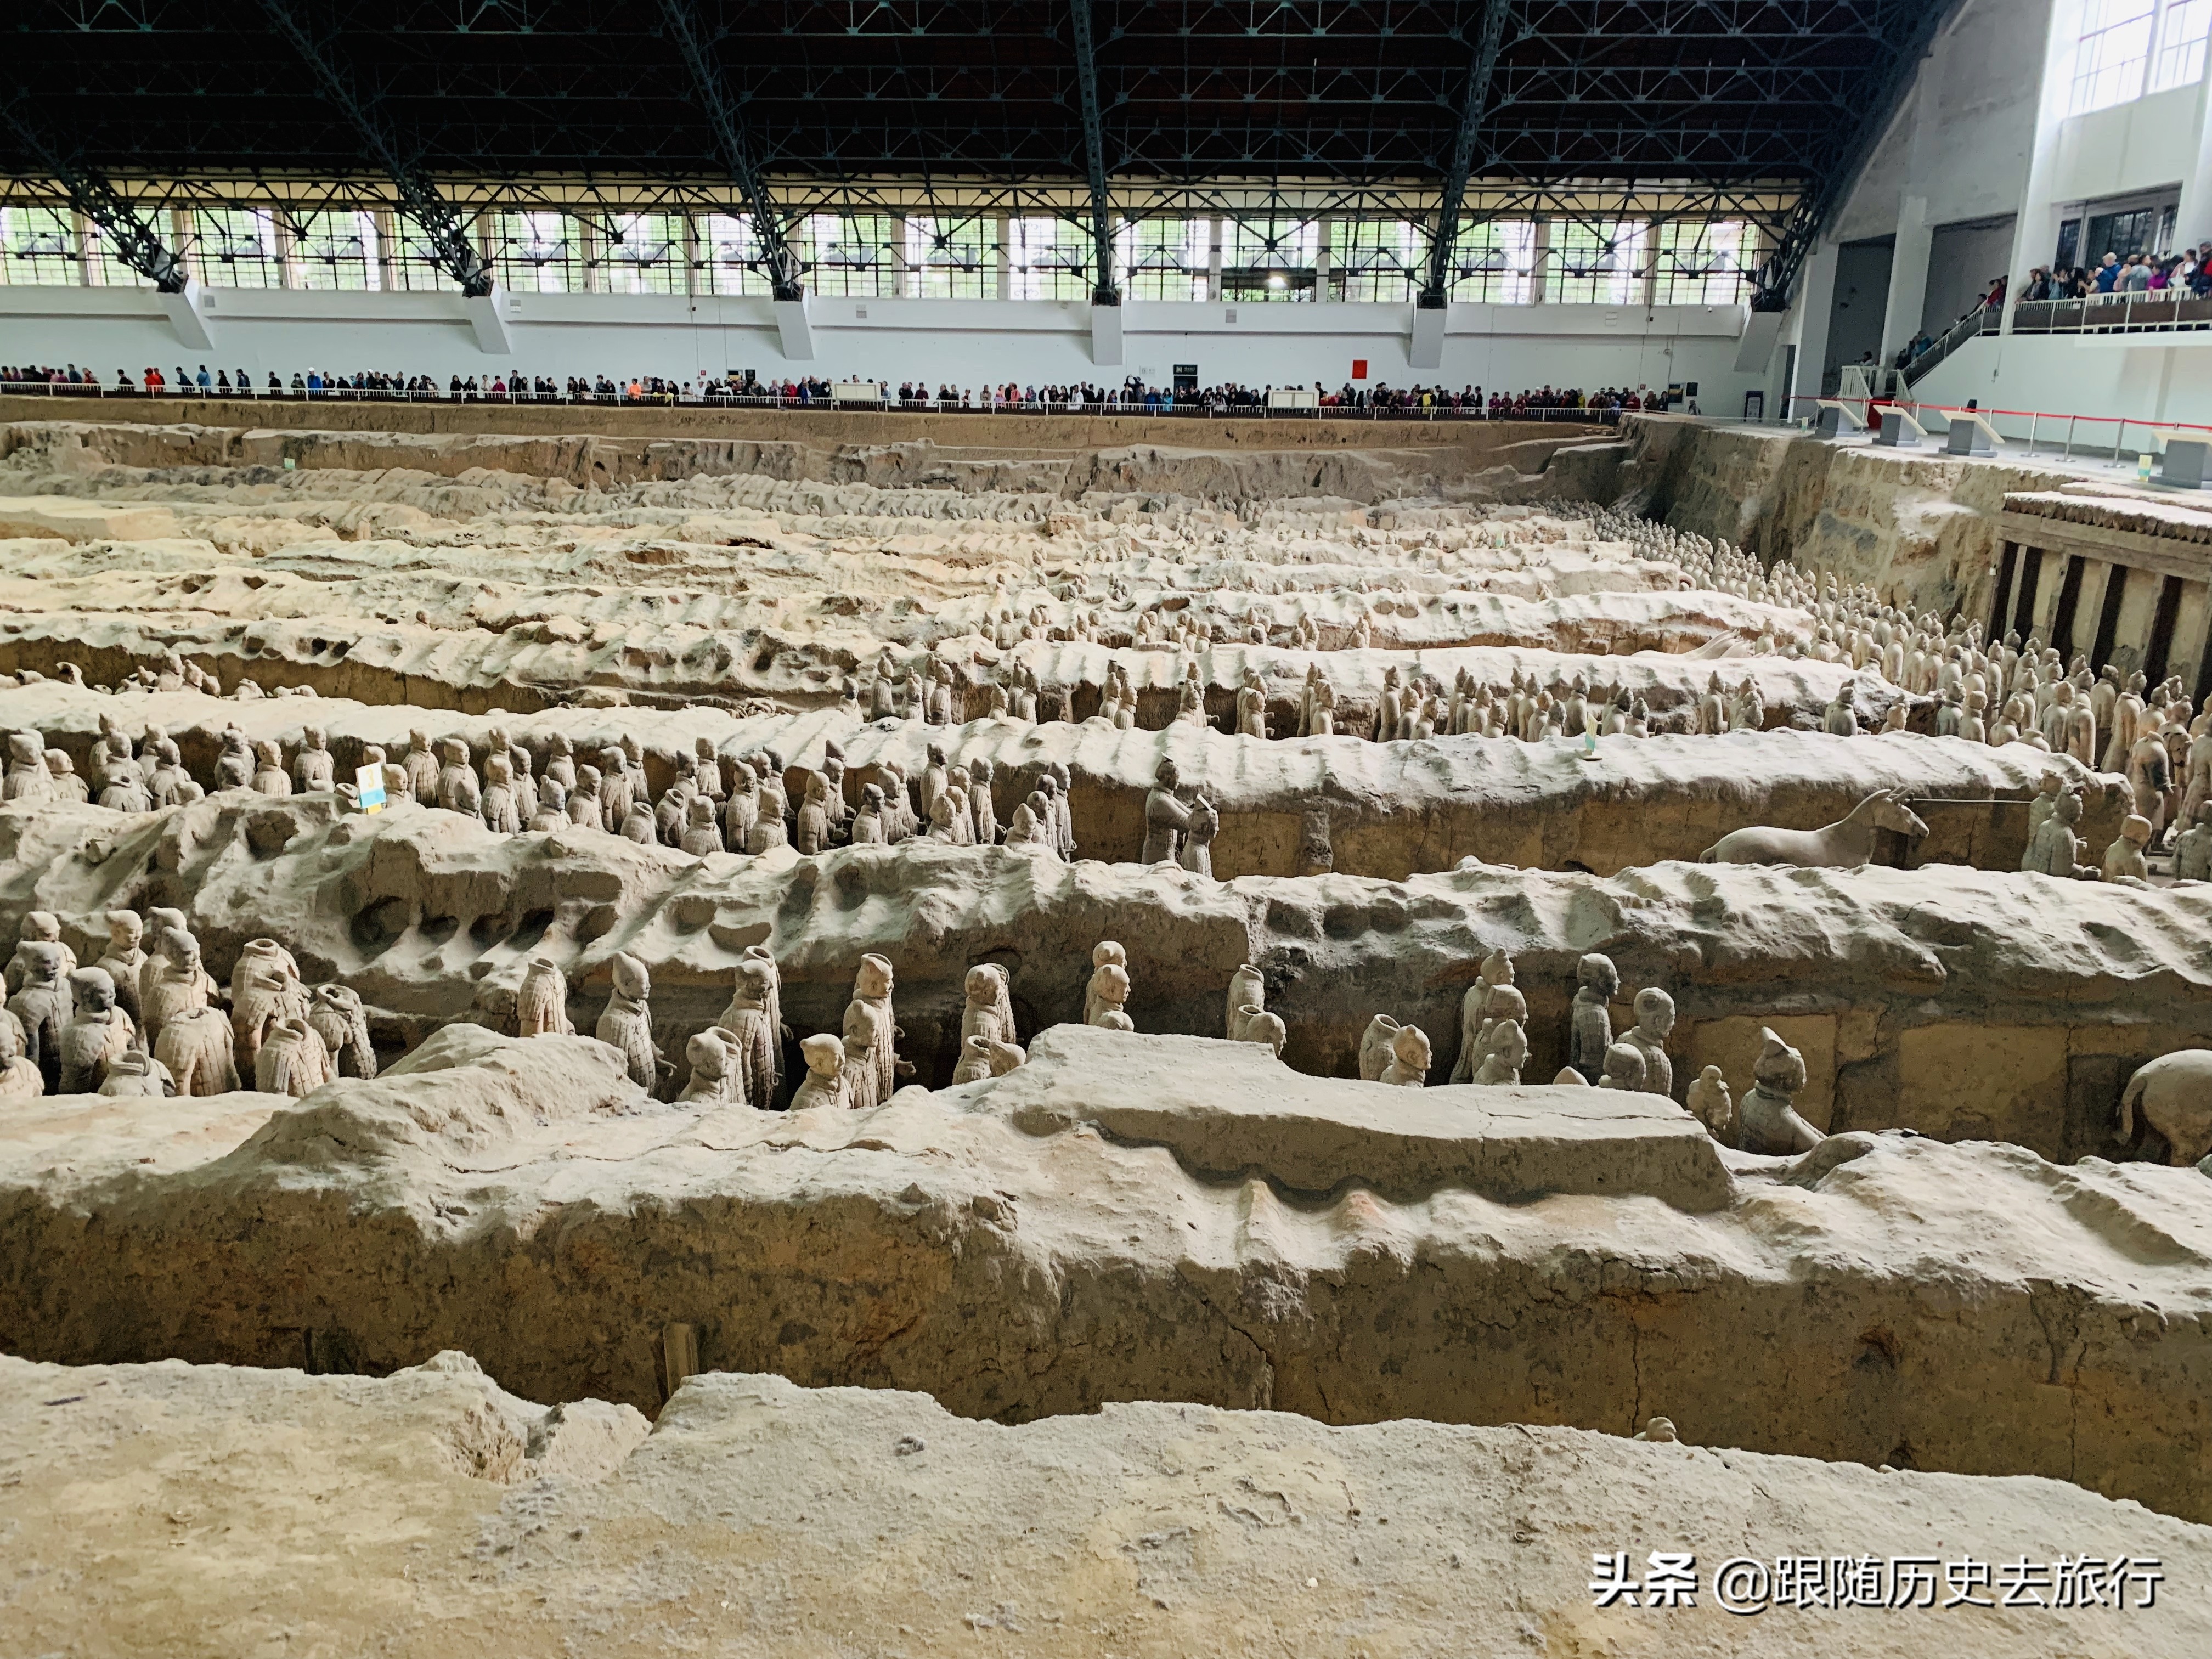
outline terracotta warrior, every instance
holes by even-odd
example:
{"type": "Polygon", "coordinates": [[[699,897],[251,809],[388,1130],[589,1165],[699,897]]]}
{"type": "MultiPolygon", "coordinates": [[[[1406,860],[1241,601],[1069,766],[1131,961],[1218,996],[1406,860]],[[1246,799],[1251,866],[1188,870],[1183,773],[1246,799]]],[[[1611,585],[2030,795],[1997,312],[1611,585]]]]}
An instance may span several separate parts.
{"type": "Polygon", "coordinates": [[[1486,1026],[1495,1017],[1488,1010],[1495,988],[1514,984],[1514,969],[1510,956],[1501,948],[1492,951],[1480,963],[1476,981],[1463,996],[1461,1014],[1461,1038],[1459,1055],[1448,1081],[1456,1084],[1470,1082],[1481,1062],[1483,1041],[1486,1026]]]}
{"type": "Polygon", "coordinates": [[[979,1036],[969,1039],[963,1046],[961,1057],[951,1080],[957,1085],[1001,1076],[1025,1062],[1025,1051],[1017,1045],[979,1036]]]}
{"type": "Polygon", "coordinates": [[[516,997],[516,1029],[518,1036],[529,1037],[544,1035],[572,1035],[574,1030],[567,1012],[568,988],[563,972],[550,957],[541,953],[532,956],[528,962],[516,997]]]}
{"type": "Polygon", "coordinates": [[[1520,1022],[1503,1018],[1492,1023],[1483,1039],[1484,1056],[1470,1081],[1482,1085],[1509,1085],[1519,1084],[1522,1067],[1527,1063],[1529,1046],[1520,1022]]]}
{"type": "Polygon", "coordinates": [[[402,760],[408,779],[410,794],[417,801],[425,805],[438,804],[438,788],[441,767],[427,734],[420,729],[410,732],[409,747],[402,760]]]}
{"type": "Polygon", "coordinates": [[[149,1053],[157,1052],[155,1047],[161,1026],[168,1018],[196,1002],[202,1006],[211,1001],[217,988],[201,965],[197,943],[185,927],[182,912],[156,908],[149,912],[149,939],[155,946],[142,966],[139,981],[141,1037],[149,1053]],[[182,942],[190,942],[190,963],[182,963],[171,954],[182,942]],[[189,973],[179,971],[188,966],[189,973]]]}
{"type": "Polygon", "coordinates": [[[1276,1058],[1279,1059],[1287,1039],[1287,1028],[1280,1017],[1254,1004],[1247,1004],[1231,1016],[1237,1022],[1232,1040],[1267,1046],[1276,1058]]]}
{"type": "Polygon", "coordinates": [[[792,1099],[792,1109],[795,1111],[817,1107],[847,1108],[851,1103],[844,1076],[847,1053],[845,1042],[837,1035],[818,1034],[802,1040],[799,1049],[808,1072],[792,1099]]]}
{"type": "Polygon", "coordinates": [[[329,1054],[311,1024],[305,1018],[286,1018],[271,1025],[253,1063],[253,1086],[257,1092],[284,1095],[295,1098],[304,1097],[331,1079],[332,1068],[329,1054]]]}
{"type": "Polygon", "coordinates": [[[843,1032],[847,1043],[846,1079],[852,1093],[851,1105],[859,1109],[869,1109],[889,1100],[902,1069],[910,1073],[912,1067],[897,1058],[896,1042],[900,1030],[896,1026],[891,999],[894,987],[893,964],[882,956],[869,954],[861,958],[852,999],[846,1011],[843,1032]]]}
{"type": "Polygon", "coordinates": [[[1738,1113],[1740,1149],[1747,1152],[1789,1156],[1813,1149],[1825,1138],[1794,1109],[1794,1097],[1805,1086],[1808,1073],[1802,1054],[1782,1040],[1771,1028],[1762,1028],[1763,1048],[1754,1066],[1754,1086],[1743,1098],[1738,1113]]]}
{"type": "Polygon", "coordinates": [[[1705,1126],[1713,1138],[1724,1145],[1734,1145],[1736,1134],[1735,1111],[1730,1091],[1718,1065],[1706,1065],[1688,1089],[1687,1103],[1690,1112],[1705,1126]]]}
{"type": "Polygon", "coordinates": [[[679,844],[681,851],[701,858],[724,850],[721,831],[715,823],[714,802],[702,795],[694,795],[687,804],[688,823],[679,844]]]}
{"type": "MultiPolygon", "coordinates": [[[[160,1062],[137,1048],[125,1048],[111,1064],[107,1075],[97,1092],[103,1097],[130,1098],[162,1098],[175,1096],[175,1081],[160,1062]]],[[[0,1098],[5,1098],[5,1079],[0,1079],[0,1098]]]]}
{"type": "Polygon", "coordinates": [[[59,952],[60,972],[64,980],[80,966],[74,951],[62,941],[59,920],[53,913],[36,910],[27,913],[20,930],[18,945],[3,973],[6,994],[12,995],[25,981],[33,946],[52,945],[59,952]]]}
{"type": "Polygon", "coordinates": [[[1626,1091],[1644,1091],[1646,1085],[1646,1068],[1643,1052],[1635,1045],[1624,1040],[1609,1046],[1607,1051],[1605,1067],[1597,1082],[1598,1088],[1626,1091]]]}
{"type": "Polygon", "coordinates": [[[1241,1037],[1241,1028],[1248,1010],[1263,1009],[1265,1006],[1265,983],[1263,975],[1253,964],[1247,963],[1240,965],[1231,978],[1226,1000],[1225,1036],[1235,1041],[1241,1037]]]}
{"type": "Polygon", "coordinates": [[[762,1110],[775,1109],[778,1085],[780,1042],[772,1012],[775,993],[772,963],[750,957],[741,960],[736,973],[732,1000],[720,1017],[717,1029],[725,1032],[740,1080],[739,1089],[746,1103],[762,1110]]]}
{"type": "Polygon", "coordinates": [[[2197,806],[2191,825],[2177,838],[2172,873],[2177,880],[2212,881],[2212,801],[2197,806]]]}
{"type": "Polygon", "coordinates": [[[116,985],[107,971],[97,967],[80,969],[70,975],[76,1013],[59,1034],[59,1093],[70,1094],[97,1092],[104,1083],[115,1060],[131,1048],[137,1031],[130,1016],[117,1005],[116,985]]]}
{"type": "Polygon", "coordinates": [[[961,1039],[963,1054],[970,1040],[981,1035],[995,1041],[1011,1042],[1016,1039],[1007,975],[1004,968],[995,963],[981,963],[969,969],[964,981],[965,1002],[961,1025],[961,1039]]]}
{"type": "Polygon", "coordinates": [[[1604,1073],[1606,1053],[1613,1042],[1608,1002],[1619,988],[1619,973],[1609,957],[1595,952],[1584,955],[1577,964],[1578,988],[1571,1013],[1570,1065],[1589,1082],[1595,1082],[1604,1073]]]}
{"type": "Polygon", "coordinates": [[[252,787],[255,769],[255,758],[252,748],[242,731],[232,725],[224,728],[220,738],[222,747],[216,762],[214,787],[217,792],[252,787]]]}
{"type": "Polygon", "coordinates": [[[1183,869],[1211,879],[1213,874],[1211,858],[1211,846],[1219,828],[1219,812],[1202,793],[1192,803],[1178,860],[1183,869]]]}
{"type": "Polygon", "coordinates": [[[1146,836],[1139,862],[1148,865],[1176,861],[1182,836],[1190,823],[1191,810],[1176,794],[1180,774],[1174,761],[1164,758],[1157,767],[1155,785],[1147,794],[1145,807],[1146,836]]]}
{"type": "Polygon", "coordinates": [[[1424,1086],[1431,1060],[1431,1045],[1425,1035],[1418,1026],[1401,1025],[1393,1036],[1390,1045],[1391,1059],[1377,1079],[1383,1084],[1416,1088],[1424,1086]]]}
{"type": "Polygon", "coordinates": [[[1665,1048],[1666,1041],[1675,1024],[1676,1012],[1672,996],[1660,988],[1645,988],[1638,993],[1634,1000],[1636,1024],[1620,1040],[1637,1049],[1643,1058],[1644,1081],[1641,1086],[1650,1092],[1671,1097],[1673,1073],[1665,1048]]]}
{"type": "Polygon", "coordinates": [[[2023,858],[2021,870],[2062,878],[2094,879],[2099,872],[2079,862],[2082,847],[2075,829],[2083,813],[2083,798],[2079,793],[2069,789],[2058,797],[2051,814],[2037,830],[2023,858]]]}
{"type": "Polygon", "coordinates": [[[45,1091],[43,1078],[39,1066],[25,1053],[26,1034],[20,1021],[4,1009],[0,1009],[0,1105],[41,1097],[45,1091]]]}
{"type": "Polygon", "coordinates": [[[308,1007],[307,995],[291,954],[272,939],[257,939],[246,943],[234,971],[231,982],[232,1022],[237,1049],[236,1060],[241,1076],[250,1073],[270,1027],[279,1019],[305,1019],[308,1007]]]}
{"type": "Polygon", "coordinates": [[[1097,1024],[1097,1015],[1102,1004],[1105,982],[1102,975],[1109,966],[1127,969],[1127,955],[1123,946],[1116,941],[1100,941],[1094,948],[1092,957],[1094,973],[1088,982],[1083,1014],[1083,1024],[1097,1024]]]}
{"type": "Polygon", "coordinates": [[[6,1004],[23,1035],[23,1051],[40,1071],[45,1094],[59,1093],[63,1070],[62,1033],[74,1018],[70,988],[64,978],[62,948],[58,944],[39,943],[18,947],[24,969],[21,982],[6,1004]]]}
{"type": "Polygon", "coordinates": [[[180,1097],[208,1097],[237,1091],[240,1085],[235,1042],[230,1022],[210,1004],[214,985],[202,967],[198,940],[180,929],[168,929],[163,937],[161,953],[149,965],[160,964],[161,973],[146,997],[149,1025],[157,1026],[153,1054],[172,1075],[180,1097]]]}
{"type": "Polygon", "coordinates": [[[623,1053],[630,1080],[651,1093],[657,1085],[660,1060],[653,1038],[649,1003],[651,975],[644,964],[626,952],[617,952],[610,961],[612,981],[609,1000],[595,1027],[594,1036],[623,1053]]]}
{"type": "Polygon", "coordinates": [[[2147,884],[2150,875],[2145,851],[2154,834],[2153,820],[2140,814],[2130,813],[2124,819],[2119,834],[2108,847],[2101,863],[2100,879],[2108,883],[2130,882],[2147,884]]]}
{"type": "Polygon", "coordinates": [[[1096,1011],[1086,1023],[1102,1029],[1133,1031],[1133,1023],[1125,1010],[1132,986],[1127,968],[1109,962],[1093,974],[1091,983],[1096,1000],[1096,1011]]]}
{"type": "Polygon", "coordinates": [[[294,758],[291,778],[295,793],[305,793],[333,789],[335,782],[335,758],[327,749],[325,733],[320,726],[310,725],[304,728],[302,746],[294,758]]]}
{"type": "Polygon", "coordinates": [[[349,986],[333,983],[318,986],[310,993],[307,1019],[329,1057],[331,1076],[372,1080],[378,1073],[378,1063],[368,1025],[366,1011],[358,994],[349,986]]]}
{"type": "Polygon", "coordinates": [[[1359,1073],[1363,1080],[1379,1081],[1393,1059],[1395,1036],[1401,1027],[1392,1017],[1379,1012],[1372,1017],[1362,1036],[1358,1054],[1359,1073]]]}
{"type": "Polygon", "coordinates": [[[143,947],[145,924],[136,913],[126,910],[106,911],[103,918],[108,931],[108,945],[95,965],[108,975],[115,990],[117,1005],[137,1022],[140,1017],[140,981],[148,954],[143,947]]]}
{"type": "Polygon", "coordinates": [[[690,1073],[685,1086],[678,1097],[678,1104],[702,1107],[745,1105],[744,1066],[735,1035],[721,1028],[711,1028],[690,1036],[685,1048],[690,1073]]]}

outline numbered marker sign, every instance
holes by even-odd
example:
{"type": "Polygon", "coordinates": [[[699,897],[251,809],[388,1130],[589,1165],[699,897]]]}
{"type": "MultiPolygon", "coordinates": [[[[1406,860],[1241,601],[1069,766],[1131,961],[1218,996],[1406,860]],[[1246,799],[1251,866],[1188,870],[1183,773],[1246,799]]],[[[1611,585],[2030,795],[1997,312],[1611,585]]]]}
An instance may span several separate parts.
{"type": "Polygon", "coordinates": [[[382,767],[374,765],[366,765],[356,769],[356,787],[361,808],[365,814],[372,814],[380,811],[386,804],[382,767]]]}

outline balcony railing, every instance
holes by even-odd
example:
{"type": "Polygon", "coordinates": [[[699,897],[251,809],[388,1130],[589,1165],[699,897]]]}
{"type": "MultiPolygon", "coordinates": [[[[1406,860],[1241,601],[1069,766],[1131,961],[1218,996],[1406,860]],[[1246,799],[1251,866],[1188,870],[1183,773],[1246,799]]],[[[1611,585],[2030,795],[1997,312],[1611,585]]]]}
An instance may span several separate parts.
{"type": "Polygon", "coordinates": [[[1960,319],[1930,345],[1929,349],[1906,364],[1901,372],[1906,386],[1913,386],[1966,342],[1985,333],[1999,332],[2002,324],[2002,308],[1992,307],[1972,311],[1960,319]]]}
{"type": "Polygon", "coordinates": [[[1208,419],[1326,419],[1423,422],[1504,420],[1617,426],[1623,410],[1550,406],[1490,415],[1485,407],[1458,408],[1441,402],[1429,405],[1270,407],[1267,403],[1202,398],[1150,404],[1128,401],[1027,400],[989,405],[892,395],[879,401],[834,400],[827,394],[793,396],[761,392],[592,393],[377,389],[337,386],[313,390],[202,390],[195,386],[165,386],[150,394],[135,386],[29,380],[0,380],[0,395],[105,401],[247,402],[258,404],[321,403],[551,405],[644,408],[783,410],[796,412],[921,412],[969,416],[1080,415],[1208,419]]]}
{"type": "Polygon", "coordinates": [[[2057,301],[2022,301],[2014,309],[2013,330],[2019,334],[2133,332],[2212,329],[2212,299],[2200,299],[2171,289],[2057,301]]]}

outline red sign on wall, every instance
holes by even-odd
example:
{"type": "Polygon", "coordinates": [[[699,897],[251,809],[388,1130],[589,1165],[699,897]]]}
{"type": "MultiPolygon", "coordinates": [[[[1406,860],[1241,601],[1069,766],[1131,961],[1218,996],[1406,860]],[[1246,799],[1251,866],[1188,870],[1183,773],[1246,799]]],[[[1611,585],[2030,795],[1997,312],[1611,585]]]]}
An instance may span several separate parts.
{"type": "Polygon", "coordinates": [[[1364,380],[1368,378],[1368,359],[1353,359],[1352,366],[1352,379],[1356,381],[1364,380]]]}

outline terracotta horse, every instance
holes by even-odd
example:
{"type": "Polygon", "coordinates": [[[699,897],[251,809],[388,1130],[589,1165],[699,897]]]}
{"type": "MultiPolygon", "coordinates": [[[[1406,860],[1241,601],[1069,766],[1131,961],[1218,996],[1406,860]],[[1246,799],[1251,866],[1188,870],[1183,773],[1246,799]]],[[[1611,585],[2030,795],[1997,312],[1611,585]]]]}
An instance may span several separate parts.
{"type": "Polygon", "coordinates": [[[1928,834],[1928,825],[1909,809],[1904,792],[1878,792],[1863,799],[1844,819],[1816,830],[1807,831],[1753,826],[1734,831],[1700,854],[1698,861],[1740,864],[1768,864],[1808,867],[1858,867],[1868,863],[1873,852],[1875,830],[1891,830],[1916,841],[1928,834]]]}
{"type": "Polygon", "coordinates": [[[2122,1139],[2133,1139],[2134,1118],[2138,1109],[2144,1121],[2168,1141],[2170,1164],[2176,1166],[2193,1165],[2212,1152],[2212,1050],[2182,1050],[2150,1061],[2134,1073],[2123,1094],[2118,1112],[2122,1139]]]}

